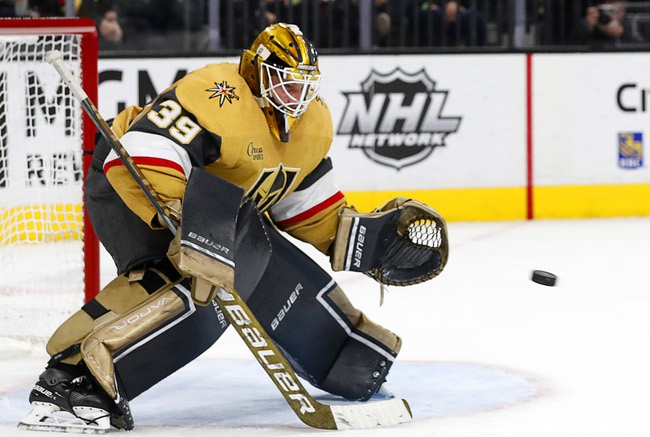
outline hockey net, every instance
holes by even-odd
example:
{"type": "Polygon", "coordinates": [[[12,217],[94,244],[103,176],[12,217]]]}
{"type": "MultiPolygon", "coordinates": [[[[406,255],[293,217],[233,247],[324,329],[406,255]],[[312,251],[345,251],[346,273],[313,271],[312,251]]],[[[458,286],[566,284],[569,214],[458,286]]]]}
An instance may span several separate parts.
{"type": "Polygon", "coordinates": [[[94,128],[52,66],[44,59],[50,50],[59,50],[73,73],[80,78],[89,97],[95,101],[97,96],[97,37],[94,22],[83,19],[0,19],[0,339],[40,344],[44,343],[58,325],[78,309],[83,302],[97,293],[99,285],[99,253],[97,240],[84,212],[83,199],[83,183],[91,155],[83,153],[93,149],[94,128]]]}

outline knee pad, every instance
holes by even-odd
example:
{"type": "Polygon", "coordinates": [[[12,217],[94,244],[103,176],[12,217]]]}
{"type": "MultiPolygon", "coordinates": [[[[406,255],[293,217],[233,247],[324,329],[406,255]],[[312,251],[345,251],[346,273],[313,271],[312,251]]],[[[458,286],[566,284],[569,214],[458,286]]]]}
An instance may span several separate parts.
{"type": "Polygon", "coordinates": [[[172,282],[160,269],[151,269],[130,276],[120,275],[108,284],[96,297],[85,304],[56,330],[46,345],[46,349],[53,362],[62,362],[68,364],[78,364],[82,359],[80,353],[80,344],[87,336],[99,327],[117,318],[143,302],[154,292],[172,282]]]}
{"type": "Polygon", "coordinates": [[[81,343],[80,350],[83,360],[91,373],[101,386],[111,397],[115,397],[117,392],[114,360],[118,360],[128,354],[133,349],[146,342],[148,336],[160,331],[162,327],[167,326],[187,314],[192,303],[188,295],[183,294],[183,290],[180,286],[176,285],[171,287],[166,287],[154,293],[138,305],[121,314],[116,315],[93,330],[81,343]]]}
{"type": "Polygon", "coordinates": [[[196,307],[190,298],[189,281],[182,278],[170,263],[164,262],[159,268],[148,269],[136,280],[123,276],[117,278],[59,328],[48,344],[48,351],[53,358],[49,363],[58,362],[76,364],[83,360],[92,375],[106,392],[113,397],[118,390],[121,397],[131,400],[195,358],[209,348],[219,337],[227,326],[224,316],[216,306],[196,307]]]}

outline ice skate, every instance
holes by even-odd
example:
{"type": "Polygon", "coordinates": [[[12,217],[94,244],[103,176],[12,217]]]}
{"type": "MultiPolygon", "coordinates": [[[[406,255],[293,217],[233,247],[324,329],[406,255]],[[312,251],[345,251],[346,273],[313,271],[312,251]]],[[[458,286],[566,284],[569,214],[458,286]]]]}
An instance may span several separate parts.
{"type": "Polygon", "coordinates": [[[386,387],[386,385],[384,382],[377,391],[370,399],[372,401],[377,401],[394,399],[395,397],[394,393],[386,387]]]}
{"type": "Polygon", "coordinates": [[[30,394],[29,399],[32,409],[18,424],[18,428],[41,431],[54,431],[89,434],[105,434],[111,427],[111,416],[117,412],[115,403],[102,391],[94,387],[90,379],[77,366],[61,366],[47,369],[40,375],[39,380],[30,394]]]}

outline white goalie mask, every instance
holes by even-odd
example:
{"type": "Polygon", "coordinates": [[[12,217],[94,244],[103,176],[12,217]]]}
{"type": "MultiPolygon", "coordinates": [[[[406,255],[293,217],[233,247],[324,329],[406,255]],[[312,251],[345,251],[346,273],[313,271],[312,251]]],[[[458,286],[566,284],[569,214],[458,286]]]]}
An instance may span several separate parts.
{"type": "Polygon", "coordinates": [[[261,63],[262,73],[260,80],[260,94],[269,104],[282,113],[295,118],[300,117],[307,109],[310,102],[319,95],[321,75],[315,67],[307,65],[298,65],[298,68],[289,68],[291,67],[280,68],[267,63],[261,63]]]}

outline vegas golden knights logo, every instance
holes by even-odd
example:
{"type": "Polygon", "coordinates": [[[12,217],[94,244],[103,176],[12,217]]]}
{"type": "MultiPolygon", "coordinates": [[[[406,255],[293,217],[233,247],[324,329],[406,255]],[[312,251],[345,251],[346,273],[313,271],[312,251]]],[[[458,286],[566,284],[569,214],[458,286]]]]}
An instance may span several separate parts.
{"type": "Polygon", "coordinates": [[[276,168],[264,169],[256,182],[250,189],[247,194],[257,205],[260,211],[264,211],[273,205],[283,197],[292,186],[300,169],[296,168],[287,168],[281,164],[276,168]]]}

